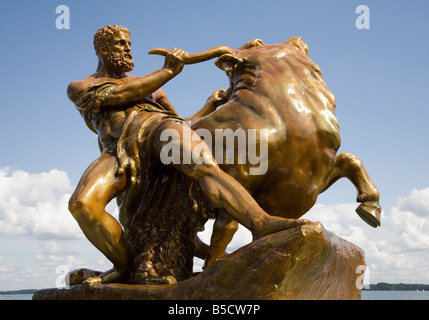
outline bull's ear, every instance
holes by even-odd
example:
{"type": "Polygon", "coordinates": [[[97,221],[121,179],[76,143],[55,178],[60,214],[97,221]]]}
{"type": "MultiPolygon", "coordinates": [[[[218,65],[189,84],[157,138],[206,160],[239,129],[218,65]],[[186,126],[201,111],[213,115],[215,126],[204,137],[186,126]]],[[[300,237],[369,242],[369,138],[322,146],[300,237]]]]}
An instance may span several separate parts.
{"type": "Polygon", "coordinates": [[[222,70],[227,72],[231,72],[235,70],[243,61],[243,59],[238,58],[230,54],[223,54],[214,64],[222,70]]]}

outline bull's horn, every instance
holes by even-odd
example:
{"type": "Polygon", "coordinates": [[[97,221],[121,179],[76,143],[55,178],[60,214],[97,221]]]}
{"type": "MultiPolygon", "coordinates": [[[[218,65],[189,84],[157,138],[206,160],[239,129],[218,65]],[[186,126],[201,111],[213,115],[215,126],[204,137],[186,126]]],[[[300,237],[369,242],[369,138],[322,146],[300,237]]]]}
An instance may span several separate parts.
{"type": "MultiPolygon", "coordinates": [[[[205,51],[199,52],[200,53],[191,54],[187,60],[186,60],[185,64],[193,64],[203,62],[220,56],[227,53],[232,54],[233,52],[234,51],[230,48],[225,46],[218,46],[205,51]]],[[[170,50],[160,48],[156,48],[151,50],[147,53],[151,54],[155,54],[159,55],[166,56],[169,51],[170,50]]]]}

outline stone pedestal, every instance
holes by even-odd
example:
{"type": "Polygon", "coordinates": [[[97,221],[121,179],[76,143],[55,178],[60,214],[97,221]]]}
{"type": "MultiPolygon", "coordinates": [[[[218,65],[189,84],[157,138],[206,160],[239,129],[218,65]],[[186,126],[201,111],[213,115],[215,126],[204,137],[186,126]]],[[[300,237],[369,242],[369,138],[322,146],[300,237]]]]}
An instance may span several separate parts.
{"type": "Polygon", "coordinates": [[[305,226],[276,233],[262,238],[216,261],[201,273],[187,280],[175,284],[161,285],[138,285],[116,284],[81,285],[73,286],[69,289],[46,289],[37,291],[32,299],[95,299],[186,300],[209,300],[214,299],[237,300],[328,299],[360,299],[361,291],[357,285],[362,274],[356,270],[358,266],[365,264],[363,251],[351,243],[325,230],[321,224],[316,222],[305,226]]]}

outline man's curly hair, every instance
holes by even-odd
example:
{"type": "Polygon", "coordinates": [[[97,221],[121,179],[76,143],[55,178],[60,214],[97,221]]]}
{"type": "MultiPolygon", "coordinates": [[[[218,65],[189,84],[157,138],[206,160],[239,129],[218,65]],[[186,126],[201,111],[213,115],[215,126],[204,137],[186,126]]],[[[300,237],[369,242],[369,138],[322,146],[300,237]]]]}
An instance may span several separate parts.
{"type": "Polygon", "coordinates": [[[106,25],[98,30],[95,34],[94,37],[94,48],[98,56],[100,48],[104,45],[109,43],[111,39],[111,36],[117,31],[128,32],[126,33],[130,34],[130,32],[128,28],[118,25],[106,25]]]}

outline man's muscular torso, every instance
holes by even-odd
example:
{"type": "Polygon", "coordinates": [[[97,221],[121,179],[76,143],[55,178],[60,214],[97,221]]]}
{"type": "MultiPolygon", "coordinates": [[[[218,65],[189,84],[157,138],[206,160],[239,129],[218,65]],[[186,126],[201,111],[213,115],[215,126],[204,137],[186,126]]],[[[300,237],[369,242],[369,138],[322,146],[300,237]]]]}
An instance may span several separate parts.
{"type": "MultiPolygon", "coordinates": [[[[67,92],[70,99],[78,108],[85,121],[92,131],[95,131],[98,135],[102,148],[111,154],[115,154],[117,143],[122,133],[124,123],[132,111],[139,108],[136,103],[147,103],[151,101],[155,102],[167,110],[175,112],[175,111],[162,89],[159,89],[140,101],[136,101],[133,105],[125,106],[111,107],[107,109],[102,109],[96,114],[90,111],[85,113],[81,111],[82,104],[81,99],[91,88],[106,82],[121,84],[126,83],[136,77],[127,73],[127,77],[117,79],[105,77],[96,77],[93,75],[84,80],[71,82],[67,92]]],[[[146,117],[150,117],[149,113],[146,117]]]]}

